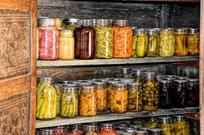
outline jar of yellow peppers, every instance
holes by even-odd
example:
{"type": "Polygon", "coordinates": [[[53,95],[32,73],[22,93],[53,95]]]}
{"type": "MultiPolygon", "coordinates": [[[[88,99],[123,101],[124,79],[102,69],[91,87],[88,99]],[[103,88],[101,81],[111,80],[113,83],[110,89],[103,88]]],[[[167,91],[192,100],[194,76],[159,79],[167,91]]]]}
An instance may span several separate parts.
{"type": "Polygon", "coordinates": [[[175,44],[176,42],[175,47],[175,56],[186,56],[188,52],[187,49],[187,30],[184,28],[179,28],[175,30],[175,44]]]}
{"type": "Polygon", "coordinates": [[[199,33],[198,29],[197,29],[192,28],[188,30],[187,44],[188,54],[194,56],[198,55],[199,53],[199,33]]]}

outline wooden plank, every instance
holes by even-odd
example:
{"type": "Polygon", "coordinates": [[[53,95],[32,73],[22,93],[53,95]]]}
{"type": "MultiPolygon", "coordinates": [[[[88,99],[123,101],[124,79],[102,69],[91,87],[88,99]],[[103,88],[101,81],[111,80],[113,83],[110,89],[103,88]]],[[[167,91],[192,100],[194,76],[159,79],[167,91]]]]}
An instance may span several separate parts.
{"type": "Polygon", "coordinates": [[[31,0],[1,0],[0,3],[0,9],[5,10],[5,9],[10,10],[17,10],[25,12],[29,11],[31,7],[31,0]]]}

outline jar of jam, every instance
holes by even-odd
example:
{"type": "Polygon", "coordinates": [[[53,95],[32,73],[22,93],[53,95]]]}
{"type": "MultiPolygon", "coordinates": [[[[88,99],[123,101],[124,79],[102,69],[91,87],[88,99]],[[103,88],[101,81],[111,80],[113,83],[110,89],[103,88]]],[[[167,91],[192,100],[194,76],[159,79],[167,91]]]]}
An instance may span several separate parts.
{"type": "Polygon", "coordinates": [[[195,106],[193,107],[199,106],[199,79],[188,79],[187,88],[188,92],[187,105],[188,106],[195,106]]]}
{"type": "Polygon", "coordinates": [[[83,135],[99,135],[98,130],[96,125],[92,124],[90,125],[85,125],[84,129],[85,127],[85,134],[83,135]]]}
{"type": "Polygon", "coordinates": [[[90,59],[94,58],[95,46],[95,30],[92,26],[93,24],[92,20],[82,20],[81,22],[81,26],[77,28],[74,30],[75,44],[75,58],[80,59],[90,59]]]}
{"type": "Polygon", "coordinates": [[[39,51],[39,59],[42,60],[54,60],[58,59],[59,53],[58,54],[59,48],[59,30],[56,28],[55,23],[55,19],[48,18],[44,18],[42,23],[41,24],[38,29],[39,51]]]}
{"type": "Polygon", "coordinates": [[[40,135],[55,135],[54,129],[50,129],[52,128],[48,129],[40,129],[39,134],[40,135]]]}
{"type": "Polygon", "coordinates": [[[104,123],[106,124],[102,124],[100,132],[100,135],[118,135],[116,131],[113,127],[113,125],[109,123],[104,123]]]}
{"type": "Polygon", "coordinates": [[[55,135],[65,135],[65,127],[61,126],[59,126],[54,129],[55,135]]]}
{"type": "Polygon", "coordinates": [[[199,53],[199,39],[200,41],[199,36],[200,36],[199,33],[198,29],[191,28],[188,30],[187,43],[188,54],[193,56],[197,56],[199,53]]]}
{"type": "Polygon", "coordinates": [[[77,124],[79,125],[72,125],[71,124],[70,129],[67,135],[82,135],[83,133],[81,125],[77,124]]]}
{"type": "Polygon", "coordinates": [[[132,37],[133,33],[131,27],[128,26],[128,20],[118,20],[115,22],[115,26],[113,28],[113,57],[116,58],[127,58],[131,57],[132,51],[132,37]]]}

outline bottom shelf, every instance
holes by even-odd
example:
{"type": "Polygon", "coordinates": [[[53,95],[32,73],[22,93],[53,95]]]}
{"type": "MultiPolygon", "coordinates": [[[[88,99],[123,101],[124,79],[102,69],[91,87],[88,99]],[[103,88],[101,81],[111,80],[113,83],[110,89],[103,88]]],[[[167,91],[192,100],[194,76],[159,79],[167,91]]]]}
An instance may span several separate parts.
{"type": "Polygon", "coordinates": [[[67,118],[63,118],[59,117],[55,119],[51,120],[37,120],[36,123],[36,128],[42,128],[60,126],[65,125],[69,125],[83,123],[101,122],[119,120],[123,120],[136,118],[141,117],[161,116],[168,115],[184,114],[197,112],[199,111],[199,107],[186,107],[188,108],[183,108],[165,109],[160,109],[156,111],[148,112],[150,111],[136,112],[128,112],[123,114],[109,113],[98,115],[94,117],[85,117],[67,118]]]}

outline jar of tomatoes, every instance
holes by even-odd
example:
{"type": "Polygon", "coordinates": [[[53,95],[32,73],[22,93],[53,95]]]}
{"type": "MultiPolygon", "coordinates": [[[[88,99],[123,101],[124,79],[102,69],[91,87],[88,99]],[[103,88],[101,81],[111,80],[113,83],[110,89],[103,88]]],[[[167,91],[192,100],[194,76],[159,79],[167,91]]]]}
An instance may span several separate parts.
{"type": "Polygon", "coordinates": [[[116,131],[113,127],[113,124],[107,123],[103,124],[102,124],[100,132],[100,135],[118,135],[116,131]]]}
{"type": "Polygon", "coordinates": [[[131,27],[128,26],[128,20],[117,20],[114,27],[113,28],[113,57],[116,58],[127,58],[131,57],[132,51],[132,37],[133,33],[131,27]]]}
{"type": "Polygon", "coordinates": [[[44,18],[44,20],[41,20],[42,22],[38,29],[38,36],[39,44],[38,42],[39,49],[38,54],[39,52],[39,59],[42,60],[54,60],[58,59],[59,39],[59,30],[56,28],[55,23],[55,19],[48,18],[44,18]]]}
{"type": "Polygon", "coordinates": [[[175,30],[175,41],[176,45],[175,52],[175,56],[186,56],[188,52],[187,49],[187,32],[185,28],[179,28],[175,30]]]}

